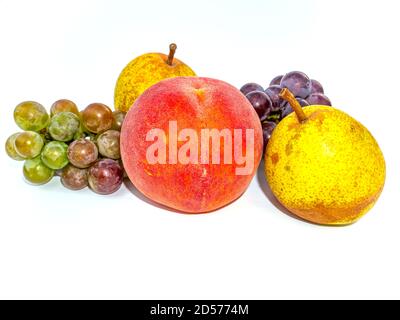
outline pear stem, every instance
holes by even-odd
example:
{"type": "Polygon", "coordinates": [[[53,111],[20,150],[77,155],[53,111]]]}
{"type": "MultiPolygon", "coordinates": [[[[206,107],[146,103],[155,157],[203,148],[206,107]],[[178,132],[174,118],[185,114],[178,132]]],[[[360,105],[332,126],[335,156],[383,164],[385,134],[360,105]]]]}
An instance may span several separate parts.
{"type": "Polygon", "coordinates": [[[291,91],[286,88],[285,88],[280,92],[279,96],[288,102],[296,114],[299,121],[299,122],[303,122],[307,120],[307,117],[302,108],[300,104],[292,93],[291,91]]]}
{"type": "Polygon", "coordinates": [[[172,66],[173,61],[175,53],[177,49],[177,45],[175,43],[171,43],[169,49],[170,47],[169,57],[168,55],[167,64],[171,66],[172,66]]]}

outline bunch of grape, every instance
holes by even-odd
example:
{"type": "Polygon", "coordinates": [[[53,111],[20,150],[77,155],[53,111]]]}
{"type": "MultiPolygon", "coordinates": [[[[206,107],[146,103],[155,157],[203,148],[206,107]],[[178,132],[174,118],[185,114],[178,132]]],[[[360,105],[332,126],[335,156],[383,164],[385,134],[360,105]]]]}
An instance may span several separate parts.
{"type": "Polygon", "coordinates": [[[254,83],[249,83],[243,86],[240,90],[247,98],[257,112],[262,124],[264,140],[264,149],[269,140],[274,129],[279,122],[293,111],[289,103],[282,99],[279,95],[283,88],[289,89],[293,94],[302,107],[312,105],[321,105],[332,106],[331,102],[328,97],[324,94],[324,90],[322,86],[318,81],[310,79],[304,72],[295,71],[274,78],[266,90],[261,85],[254,83]]]}
{"type": "Polygon", "coordinates": [[[120,153],[120,132],[125,114],[118,111],[114,112],[106,105],[99,103],[90,104],[81,113],[72,101],[63,99],[56,102],[52,105],[49,115],[44,107],[39,103],[30,101],[21,103],[15,108],[14,115],[15,123],[25,132],[15,133],[6,140],[6,152],[13,160],[24,161],[23,172],[25,179],[30,183],[36,185],[42,185],[47,183],[56,175],[60,176],[61,182],[66,188],[73,190],[80,190],[88,186],[95,192],[99,194],[110,194],[115,192],[122,186],[124,174],[120,153]]]}

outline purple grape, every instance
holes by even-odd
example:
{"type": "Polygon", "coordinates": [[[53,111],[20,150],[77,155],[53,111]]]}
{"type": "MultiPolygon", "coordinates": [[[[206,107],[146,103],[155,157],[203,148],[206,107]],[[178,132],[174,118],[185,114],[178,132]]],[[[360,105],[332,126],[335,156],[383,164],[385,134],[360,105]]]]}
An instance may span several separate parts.
{"type": "Polygon", "coordinates": [[[281,87],[289,89],[295,97],[303,98],[303,99],[307,97],[311,94],[312,86],[311,81],[306,74],[305,74],[301,72],[296,71],[288,73],[282,78],[281,84],[281,87]]]}
{"type": "Polygon", "coordinates": [[[252,105],[256,111],[261,121],[264,121],[269,115],[272,111],[274,107],[273,108],[273,103],[272,101],[266,93],[258,91],[253,91],[246,96],[249,101],[252,105]]]}
{"type": "Polygon", "coordinates": [[[276,123],[267,121],[262,123],[263,136],[264,142],[264,151],[270,139],[273,131],[276,127],[276,123]]]}
{"type": "Polygon", "coordinates": [[[328,97],[321,93],[314,93],[307,98],[308,103],[311,105],[319,105],[332,106],[330,99],[328,97]]]}
{"type": "Polygon", "coordinates": [[[88,178],[90,189],[99,194],[106,195],[111,194],[119,190],[123,182],[123,170],[118,161],[113,160],[109,159],[103,159],[95,163],[89,170],[89,180],[88,178]]]}
{"type": "Polygon", "coordinates": [[[247,83],[249,84],[245,84],[240,90],[245,96],[250,93],[254,91],[264,91],[263,87],[258,84],[254,83],[247,83]]]}
{"type": "MultiPolygon", "coordinates": [[[[284,106],[282,110],[281,120],[282,119],[284,118],[293,112],[293,110],[290,104],[287,102],[284,106]]],[[[300,98],[296,98],[296,99],[302,107],[309,106],[310,104],[305,100],[300,98]]]]}
{"type": "Polygon", "coordinates": [[[282,90],[282,89],[280,86],[276,85],[272,85],[265,90],[265,93],[269,96],[273,103],[273,108],[272,110],[273,112],[278,111],[280,110],[281,106],[284,101],[279,95],[282,90]]]}
{"type": "Polygon", "coordinates": [[[271,81],[270,86],[272,86],[276,85],[280,86],[282,78],[283,78],[283,75],[281,75],[276,77],[271,81]]]}
{"type": "Polygon", "coordinates": [[[307,100],[299,98],[296,98],[296,99],[302,107],[305,107],[310,105],[307,100]]]}
{"type": "Polygon", "coordinates": [[[316,93],[320,93],[324,94],[324,90],[322,85],[321,84],[321,83],[316,80],[313,79],[311,80],[312,86],[311,94],[316,93]]]}

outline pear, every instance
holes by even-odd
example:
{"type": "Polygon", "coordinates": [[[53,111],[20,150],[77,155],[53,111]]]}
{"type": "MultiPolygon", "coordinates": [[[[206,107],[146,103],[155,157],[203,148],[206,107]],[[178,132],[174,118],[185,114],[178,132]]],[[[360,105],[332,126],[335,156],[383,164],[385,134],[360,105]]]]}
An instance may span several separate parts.
{"type": "Polygon", "coordinates": [[[193,70],[183,62],[175,58],[174,58],[177,48],[176,44],[170,44],[170,51],[168,56],[161,53],[148,53],[140,56],[131,61],[123,70],[118,78],[115,90],[114,103],[115,101],[115,109],[121,111],[126,112],[131,108],[138,97],[148,88],[162,80],[182,76],[196,76],[193,70]]]}
{"type": "Polygon", "coordinates": [[[280,122],[273,133],[267,147],[265,161],[265,174],[272,191],[281,204],[298,217],[317,224],[328,225],[346,225],[354,223],[372,208],[378,199],[383,189],[385,181],[386,169],[384,157],[376,141],[369,131],[360,123],[342,111],[331,107],[315,105],[302,108],[289,90],[283,89],[280,96],[289,102],[295,112],[290,115],[280,122]]]}

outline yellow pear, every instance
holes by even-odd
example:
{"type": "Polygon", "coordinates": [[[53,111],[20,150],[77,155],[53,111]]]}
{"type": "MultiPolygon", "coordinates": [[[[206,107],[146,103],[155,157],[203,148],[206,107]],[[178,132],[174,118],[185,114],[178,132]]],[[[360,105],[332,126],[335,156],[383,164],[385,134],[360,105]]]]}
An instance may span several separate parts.
{"type": "Polygon", "coordinates": [[[116,84],[114,101],[116,110],[127,112],[133,105],[136,99],[147,89],[153,85],[164,79],[182,76],[197,76],[192,69],[181,61],[175,58],[174,57],[177,48],[176,44],[170,44],[170,52],[168,56],[161,53],[150,53],[142,55],[136,58],[127,65],[121,73],[116,84]]]}
{"type": "Polygon", "coordinates": [[[302,108],[289,90],[285,89],[281,91],[281,97],[289,102],[295,112],[281,121],[274,131],[267,146],[265,162],[265,174],[274,195],[290,212],[310,222],[326,225],[347,225],[355,222],[374,206],[384,187],[386,170],[384,157],[375,139],[365,127],[353,118],[341,111],[331,107],[323,106],[311,106],[302,108]]]}

